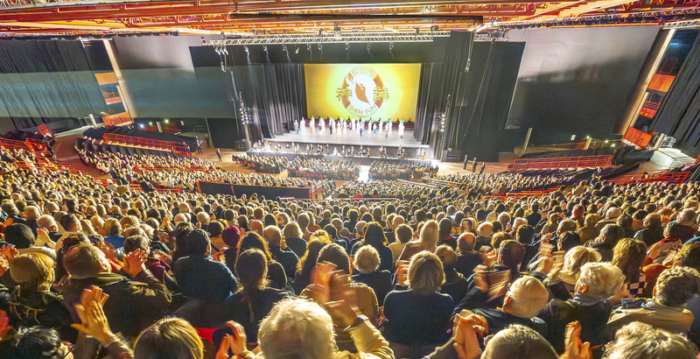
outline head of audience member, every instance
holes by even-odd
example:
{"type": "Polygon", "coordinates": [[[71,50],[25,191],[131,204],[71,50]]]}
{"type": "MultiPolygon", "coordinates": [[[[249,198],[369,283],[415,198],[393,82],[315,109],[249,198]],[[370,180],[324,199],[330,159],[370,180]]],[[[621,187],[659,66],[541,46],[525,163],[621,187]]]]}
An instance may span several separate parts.
{"type": "Polygon", "coordinates": [[[413,229],[408,225],[403,223],[395,227],[394,230],[395,236],[397,241],[404,244],[409,242],[413,239],[414,235],[413,229]]]}
{"type": "Polygon", "coordinates": [[[605,350],[603,356],[604,359],[622,359],[633,358],[656,359],[695,359],[698,355],[698,351],[694,344],[684,337],[680,335],[671,333],[661,329],[657,329],[648,324],[638,322],[634,322],[624,326],[616,332],[614,341],[605,346],[605,350]]]}
{"type": "Polygon", "coordinates": [[[523,245],[514,240],[504,240],[498,249],[498,258],[497,260],[498,264],[511,269],[511,271],[516,272],[518,271],[518,267],[522,262],[524,258],[526,253],[525,249],[523,245]]]}
{"type": "Polygon", "coordinates": [[[661,216],[657,213],[649,213],[644,219],[643,223],[644,227],[660,229],[662,227],[662,223],[661,216]]]}
{"type": "Polygon", "coordinates": [[[515,232],[515,240],[524,245],[528,245],[531,244],[535,234],[535,230],[532,226],[525,224],[518,226],[515,232]]]}
{"type": "Polygon", "coordinates": [[[642,241],[630,238],[622,238],[613,249],[613,257],[612,264],[620,268],[628,280],[632,282],[636,281],[639,278],[642,267],[646,258],[647,247],[642,241]]]}
{"type": "Polygon", "coordinates": [[[277,303],[266,318],[261,322],[258,337],[258,341],[264,358],[296,358],[325,359],[334,357],[337,348],[333,326],[333,322],[328,312],[319,305],[309,300],[298,298],[288,298],[277,303]]]}
{"type": "Polygon", "coordinates": [[[298,224],[294,221],[290,222],[284,227],[283,231],[283,235],[285,239],[294,238],[301,238],[302,235],[301,230],[298,224]]]}
{"type": "Polygon", "coordinates": [[[17,332],[7,334],[0,343],[0,357],[10,359],[56,359],[60,358],[67,359],[74,359],[73,354],[68,346],[62,343],[59,333],[54,329],[45,328],[40,326],[33,326],[35,327],[23,328],[17,332]]]}
{"type": "Polygon", "coordinates": [[[473,234],[468,232],[464,232],[459,236],[458,241],[458,248],[460,253],[470,253],[474,252],[476,244],[476,238],[473,234]]]}
{"type": "Polygon", "coordinates": [[[481,358],[484,359],[500,359],[523,358],[552,359],[557,359],[558,355],[554,349],[544,337],[533,329],[517,324],[513,324],[495,334],[487,343],[481,358]]]}
{"type": "Polygon", "coordinates": [[[600,300],[619,294],[625,281],[625,276],[619,268],[610,263],[604,262],[591,262],[584,265],[581,269],[578,280],[575,287],[575,294],[585,296],[600,300]]]}
{"type": "Polygon", "coordinates": [[[350,260],[344,249],[339,245],[335,243],[331,243],[323,247],[320,251],[317,259],[317,263],[321,263],[325,262],[333,264],[336,266],[336,270],[343,271],[343,274],[351,274],[350,260]]]}
{"type": "Polygon", "coordinates": [[[168,317],[158,321],[139,334],[134,347],[134,359],[160,359],[171,358],[194,359],[204,359],[204,348],[203,343],[196,329],[187,321],[183,319],[175,317],[168,317]]]}
{"type": "Polygon", "coordinates": [[[411,259],[408,271],[408,286],[410,290],[419,295],[428,295],[434,293],[444,284],[445,276],[441,260],[434,254],[427,251],[423,251],[414,255],[411,259]]]}
{"type": "Polygon", "coordinates": [[[34,245],[35,241],[34,235],[31,229],[27,225],[20,223],[16,223],[7,227],[4,232],[5,240],[7,242],[14,245],[18,249],[24,249],[29,248],[34,245]]]}
{"type": "Polygon", "coordinates": [[[598,236],[595,240],[596,243],[603,243],[607,247],[613,247],[617,244],[620,239],[624,238],[625,234],[624,230],[621,226],[614,224],[606,224],[600,232],[598,236]]]}
{"type": "Polygon", "coordinates": [[[424,224],[420,230],[419,238],[421,250],[434,251],[437,245],[439,238],[439,227],[437,221],[429,220],[424,224]]]}
{"type": "Polygon", "coordinates": [[[263,252],[256,248],[252,248],[241,253],[238,257],[235,267],[236,274],[242,286],[245,293],[249,294],[256,290],[265,288],[267,284],[267,258],[263,252]]]}
{"type": "Polygon", "coordinates": [[[682,246],[681,248],[674,258],[673,266],[680,266],[692,268],[698,270],[700,273],[700,242],[689,242],[682,246]]]}
{"type": "Polygon", "coordinates": [[[380,263],[380,259],[379,254],[376,249],[371,246],[362,246],[357,252],[354,257],[353,265],[356,270],[363,274],[367,274],[374,273],[379,267],[380,263]]]}
{"type": "Polygon", "coordinates": [[[478,236],[483,237],[489,238],[492,236],[493,232],[493,225],[488,222],[484,222],[479,225],[477,232],[478,236]]]}
{"type": "Polygon", "coordinates": [[[697,270],[687,267],[675,266],[662,272],[657,280],[653,293],[654,300],[664,305],[672,307],[684,307],[686,303],[695,297],[700,290],[700,274],[697,270]]]}
{"type": "Polygon", "coordinates": [[[251,231],[261,235],[263,234],[263,228],[264,230],[263,223],[263,222],[259,220],[254,220],[250,222],[250,229],[251,231]]]}
{"type": "Polygon", "coordinates": [[[84,279],[94,277],[103,272],[111,272],[111,267],[104,254],[100,249],[88,243],[82,242],[66,250],[63,260],[64,267],[73,279],[84,279]]]}
{"type": "Polygon", "coordinates": [[[511,283],[510,287],[504,298],[503,310],[507,313],[522,318],[530,318],[534,317],[545,307],[549,300],[549,293],[543,284],[537,279],[531,276],[524,276],[511,283]]]}
{"type": "Polygon", "coordinates": [[[54,271],[55,261],[46,254],[31,252],[26,254],[15,257],[10,263],[10,273],[13,281],[17,283],[22,292],[28,293],[39,292],[46,292],[50,289],[55,277],[54,271]]]}
{"type": "Polygon", "coordinates": [[[561,272],[563,279],[568,283],[575,284],[579,276],[581,268],[587,263],[594,262],[601,262],[601,254],[593,248],[581,246],[577,246],[567,251],[564,257],[564,263],[561,272]]]}
{"type": "Polygon", "coordinates": [[[264,238],[268,241],[269,247],[273,248],[274,247],[280,247],[281,245],[282,234],[278,226],[269,225],[264,230],[264,238]]]}

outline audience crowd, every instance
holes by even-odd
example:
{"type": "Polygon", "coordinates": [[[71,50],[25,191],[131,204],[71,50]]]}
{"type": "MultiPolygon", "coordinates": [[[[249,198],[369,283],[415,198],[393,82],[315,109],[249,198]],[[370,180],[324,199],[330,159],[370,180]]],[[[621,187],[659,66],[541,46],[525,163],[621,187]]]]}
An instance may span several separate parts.
{"type": "Polygon", "coordinates": [[[432,176],[437,174],[438,168],[437,166],[429,166],[425,164],[417,163],[408,163],[392,161],[373,161],[369,170],[369,179],[419,179],[425,176],[432,176]]]}
{"type": "MultiPolygon", "coordinates": [[[[351,181],[337,189],[331,198],[319,201],[174,192],[115,191],[80,173],[19,168],[7,155],[0,164],[0,311],[0,358],[325,358],[697,358],[700,339],[700,298],[700,247],[697,184],[637,183],[623,186],[597,180],[556,188],[546,196],[506,197],[486,196],[557,180],[510,175],[440,176],[441,186],[391,180],[367,182],[351,181]]],[[[280,186],[306,181],[221,171],[138,171],[131,160],[129,165],[107,171],[159,184],[169,180],[190,186],[200,180],[280,186]]]]}

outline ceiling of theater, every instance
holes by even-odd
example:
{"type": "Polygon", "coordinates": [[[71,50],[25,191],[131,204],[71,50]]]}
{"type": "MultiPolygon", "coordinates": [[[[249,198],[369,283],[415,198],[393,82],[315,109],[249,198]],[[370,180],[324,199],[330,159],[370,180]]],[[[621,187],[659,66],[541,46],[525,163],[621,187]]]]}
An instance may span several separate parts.
{"type": "Polygon", "coordinates": [[[257,34],[309,34],[346,32],[421,32],[459,30],[476,30],[483,33],[489,30],[530,27],[637,26],[681,24],[700,17],[699,0],[646,0],[638,1],[616,0],[582,0],[559,2],[551,2],[536,0],[424,1],[390,0],[260,0],[255,1],[215,0],[150,1],[98,0],[94,1],[46,0],[0,0],[0,36],[10,37],[29,36],[107,36],[123,34],[139,34],[224,35],[232,38],[257,34]]]}

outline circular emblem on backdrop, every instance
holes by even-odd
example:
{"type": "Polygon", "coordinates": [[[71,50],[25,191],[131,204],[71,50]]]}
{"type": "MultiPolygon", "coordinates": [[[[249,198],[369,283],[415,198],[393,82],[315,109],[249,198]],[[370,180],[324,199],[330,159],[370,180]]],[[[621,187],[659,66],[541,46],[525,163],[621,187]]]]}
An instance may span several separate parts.
{"type": "Polygon", "coordinates": [[[381,78],[375,70],[367,66],[360,66],[353,69],[346,75],[340,88],[337,89],[336,97],[341,101],[346,109],[353,115],[361,117],[368,117],[378,112],[384,102],[389,99],[389,90],[384,85],[381,78]]]}

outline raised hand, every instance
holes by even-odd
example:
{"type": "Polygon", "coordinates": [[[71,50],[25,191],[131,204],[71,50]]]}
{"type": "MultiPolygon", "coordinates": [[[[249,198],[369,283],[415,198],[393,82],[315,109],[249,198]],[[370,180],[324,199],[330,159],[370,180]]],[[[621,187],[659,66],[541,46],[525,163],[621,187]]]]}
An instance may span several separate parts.
{"type": "Polygon", "coordinates": [[[216,354],[215,359],[229,359],[229,350],[235,356],[239,355],[247,350],[246,343],[247,339],[244,328],[238,323],[234,321],[229,321],[225,324],[232,330],[233,335],[225,335],[216,354]]]}
{"type": "Polygon", "coordinates": [[[590,343],[588,342],[583,343],[580,337],[582,328],[579,322],[575,321],[576,322],[569,323],[566,328],[565,351],[560,357],[560,359],[588,359],[592,358],[592,353],[590,347],[590,343]]]}
{"type": "Polygon", "coordinates": [[[458,315],[459,321],[454,336],[455,342],[453,345],[459,359],[476,359],[480,357],[481,353],[477,333],[474,327],[479,327],[480,320],[476,319],[474,315],[464,318],[458,315]]]}
{"type": "Polygon", "coordinates": [[[498,256],[498,252],[496,249],[492,249],[492,250],[483,254],[483,258],[482,258],[484,265],[485,265],[490,268],[493,268],[497,261],[498,256]]]}
{"type": "Polygon", "coordinates": [[[103,310],[104,304],[109,297],[108,295],[104,294],[100,288],[93,286],[91,289],[85,289],[81,295],[81,304],[74,305],[77,313],[81,321],[81,324],[72,324],[71,327],[91,337],[95,338],[102,343],[108,343],[113,335],[109,327],[109,324],[103,310]]]}
{"type": "Polygon", "coordinates": [[[138,249],[124,256],[124,262],[123,271],[132,278],[134,278],[145,269],[144,264],[147,260],[147,257],[145,252],[139,249],[138,249]]]}
{"type": "Polygon", "coordinates": [[[3,245],[0,249],[0,255],[4,256],[7,260],[9,262],[11,262],[15,257],[19,255],[19,251],[13,246],[9,245],[3,245]]]}

